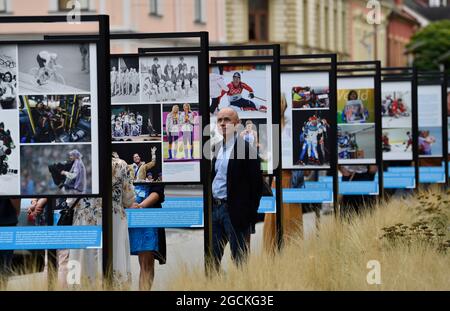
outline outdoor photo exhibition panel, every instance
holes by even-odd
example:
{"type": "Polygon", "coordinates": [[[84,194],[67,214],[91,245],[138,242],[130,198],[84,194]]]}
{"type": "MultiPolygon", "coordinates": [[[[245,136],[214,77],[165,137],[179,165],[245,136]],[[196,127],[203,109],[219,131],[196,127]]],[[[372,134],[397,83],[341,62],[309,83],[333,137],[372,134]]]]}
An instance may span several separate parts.
{"type": "Polygon", "coordinates": [[[447,142],[448,140],[447,147],[447,155],[448,153],[447,164],[448,173],[447,175],[449,179],[450,177],[450,75],[447,75],[447,80],[446,84],[447,90],[447,142]]]}
{"type": "Polygon", "coordinates": [[[382,183],[381,123],[381,112],[380,61],[371,62],[338,62],[337,95],[337,127],[338,161],[340,174],[339,193],[343,195],[379,195],[383,188],[382,183]]]}
{"type": "Polygon", "coordinates": [[[229,106],[237,112],[241,123],[238,129],[238,134],[256,149],[261,160],[261,169],[263,173],[267,190],[261,199],[258,214],[276,214],[277,232],[277,244],[281,245],[281,193],[281,151],[280,147],[281,133],[278,126],[280,117],[280,100],[279,45],[246,45],[242,46],[220,46],[210,47],[211,62],[210,67],[210,126],[211,145],[219,142],[222,138],[217,129],[216,117],[219,110],[229,106]],[[224,54],[235,55],[236,51],[247,56],[219,56],[224,54]]]}
{"type": "MultiPolygon", "coordinates": [[[[88,268],[101,274],[103,240],[105,236],[105,219],[100,216],[108,211],[100,198],[111,187],[107,181],[109,166],[99,159],[105,159],[107,145],[102,138],[107,130],[104,122],[110,97],[105,96],[106,73],[103,69],[108,58],[107,46],[109,30],[109,17],[102,15],[81,16],[80,25],[97,27],[98,35],[82,38],[78,35],[67,35],[59,38],[43,35],[43,40],[16,40],[0,41],[0,66],[1,80],[0,121],[1,151],[0,198],[5,199],[20,198],[17,222],[0,219],[0,250],[14,250],[16,259],[23,255],[23,250],[30,254],[29,265],[37,263],[38,271],[42,271],[45,259],[44,249],[48,250],[49,273],[56,260],[55,249],[66,250],[67,258],[76,259],[83,254],[80,250],[89,248],[99,259],[96,265],[88,268]],[[70,222],[59,221],[61,211],[78,205],[70,222]],[[83,221],[84,216],[77,211],[87,211],[91,214],[90,221],[83,221]]],[[[28,16],[24,17],[0,17],[0,24],[27,24],[31,27],[37,24],[45,24],[56,29],[60,23],[67,23],[67,16],[28,16]]],[[[26,266],[18,268],[25,273],[32,267],[26,266]]]]}
{"type": "Polygon", "coordinates": [[[444,76],[441,72],[418,72],[418,148],[420,163],[419,173],[420,183],[447,183],[446,173],[448,169],[446,162],[447,146],[447,129],[445,125],[447,122],[447,105],[446,100],[447,94],[444,76]]]}
{"type": "Polygon", "coordinates": [[[297,55],[281,56],[281,76],[282,142],[283,170],[290,170],[290,187],[283,189],[283,203],[337,203],[337,170],[336,147],[336,121],[334,117],[336,113],[336,55],[332,54],[316,55],[297,55]]]}
{"type": "MultiPolygon", "coordinates": [[[[126,209],[130,241],[134,243],[137,234],[144,232],[158,242],[154,253],[160,264],[155,267],[156,276],[168,269],[176,270],[175,258],[183,258],[183,264],[206,263],[210,247],[208,206],[210,199],[210,166],[203,156],[203,148],[208,138],[202,134],[203,127],[209,123],[208,90],[208,32],[181,32],[179,33],[160,33],[114,34],[110,36],[112,46],[119,47],[123,44],[130,53],[112,54],[109,67],[111,82],[111,144],[113,155],[127,162],[133,178],[135,203],[140,203],[153,192],[164,193],[164,197],[150,207],[126,209]],[[179,47],[166,46],[169,40],[178,40],[179,47]]],[[[129,245],[135,255],[135,245],[129,245]]],[[[159,287],[160,282],[155,282],[154,286],[159,287]]]]}
{"type": "Polygon", "coordinates": [[[416,71],[412,68],[382,68],[382,81],[381,85],[382,93],[381,109],[382,119],[382,145],[384,169],[384,189],[414,189],[418,184],[418,152],[417,135],[418,131],[417,126],[417,83],[416,71]]]}

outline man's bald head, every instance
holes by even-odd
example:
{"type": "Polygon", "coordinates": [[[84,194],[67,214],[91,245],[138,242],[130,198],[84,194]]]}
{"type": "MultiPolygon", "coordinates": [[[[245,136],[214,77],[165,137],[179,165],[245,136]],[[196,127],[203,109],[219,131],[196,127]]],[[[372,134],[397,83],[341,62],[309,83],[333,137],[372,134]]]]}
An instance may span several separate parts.
{"type": "Polygon", "coordinates": [[[220,110],[217,115],[217,126],[220,132],[224,137],[228,137],[233,135],[235,131],[235,127],[239,124],[239,117],[237,113],[234,109],[228,107],[220,110]]]}

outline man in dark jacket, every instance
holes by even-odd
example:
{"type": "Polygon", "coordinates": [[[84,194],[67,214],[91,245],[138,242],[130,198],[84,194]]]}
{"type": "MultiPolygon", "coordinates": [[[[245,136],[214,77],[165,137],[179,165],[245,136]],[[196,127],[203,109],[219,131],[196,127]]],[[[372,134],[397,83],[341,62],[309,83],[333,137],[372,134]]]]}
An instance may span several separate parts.
{"type": "MultiPolygon", "coordinates": [[[[18,216],[20,212],[20,199],[0,199],[0,226],[16,226],[18,220],[18,216]]],[[[11,272],[12,261],[13,257],[13,250],[0,250],[0,288],[1,290],[6,284],[8,277],[11,272]]]]}
{"type": "Polygon", "coordinates": [[[260,166],[261,162],[256,150],[245,141],[237,135],[236,131],[239,120],[238,114],[232,108],[224,108],[217,114],[217,125],[219,133],[224,137],[222,141],[213,147],[212,176],[212,187],[213,203],[212,218],[213,252],[214,265],[216,269],[220,269],[220,264],[226,243],[230,242],[232,258],[236,264],[242,263],[248,252],[248,246],[245,239],[250,233],[251,226],[256,222],[257,212],[262,194],[263,185],[262,174],[260,166]]]}

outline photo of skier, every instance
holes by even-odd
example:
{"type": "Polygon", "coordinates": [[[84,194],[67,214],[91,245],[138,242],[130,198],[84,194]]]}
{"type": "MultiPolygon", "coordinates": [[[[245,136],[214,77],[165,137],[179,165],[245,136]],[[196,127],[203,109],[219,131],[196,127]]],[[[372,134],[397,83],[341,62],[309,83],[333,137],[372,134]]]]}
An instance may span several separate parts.
{"type": "Polygon", "coordinates": [[[181,161],[199,161],[201,155],[200,146],[199,108],[199,104],[192,104],[187,103],[183,104],[163,104],[163,135],[164,147],[163,156],[164,162],[181,161]]]}
{"type": "Polygon", "coordinates": [[[297,111],[293,111],[293,157],[295,166],[301,168],[329,168],[330,154],[330,142],[329,138],[330,122],[330,112],[322,110],[318,111],[297,111]]]}
{"type": "Polygon", "coordinates": [[[16,57],[17,50],[17,46],[13,45],[4,45],[0,47],[0,110],[11,109],[17,109],[17,101],[16,97],[17,93],[17,55],[16,57]]]}
{"type": "Polygon", "coordinates": [[[330,104],[329,97],[329,89],[326,87],[313,87],[307,86],[303,87],[301,86],[297,86],[292,88],[292,109],[329,109],[330,104]]]}
{"type": "Polygon", "coordinates": [[[418,142],[419,148],[419,156],[423,158],[428,157],[440,157],[443,155],[442,136],[442,132],[440,127],[420,127],[419,130],[418,142]]]}
{"type": "Polygon", "coordinates": [[[413,160],[413,152],[412,148],[413,140],[412,131],[407,128],[394,128],[392,129],[383,129],[382,142],[383,160],[413,160]]]}
{"type": "Polygon", "coordinates": [[[211,83],[210,88],[211,103],[210,104],[210,110],[213,116],[217,115],[218,111],[225,107],[230,107],[236,110],[240,118],[256,118],[261,117],[265,119],[271,104],[269,96],[271,88],[270,81],[270,67],[255,65],[248,65],[246,66],[215,66],[211,68],[210,79],[211,83]]]}
{"type": "Polygon", "coordinates": [[[337,137],[339,164],[371,164],[376,162],[375,155],[375,125],[369,124],[360,125],[358,124],[343,124],[338,126],[338,133],[337,137]]]}
{"type": "Polygon", "coordinates": [[[163,181],[161,157],[161,143],[133,143],[127,144],[113,143],[112,146],[113,156],[117,156],[128,164],[129,171],[134,183],[146,183],[159,182],[163,181]]]}
{"type": "Polygon", "coordinates": [[[14,194],[18,195],[20,190],[19,177],[18,170],[19,172],[19,147],[18,143],[19,131],[17,124],[17,111],[2,111],[0,118],[0,195],[5,194],[14,194]]]}
{"type": "Polygon", "coordinates": [[[345,123],[349,124],[362,123],[375,123],[374,89],[338,89],[338,123],[345,123]]]}
{"type": "Polygon", "coordinates": [[[382,124],[383,128],[408,128],[412,129],[412,109],[411,84],[407,82],[382,82],[382,124]]]}
{"type": "Polygon", "coordinates": [[[134,142],[157,141],[161,141],[161,105],[138,105],[113,105],[111,108],[111,125],[112,141],[115,142],[121,141],[122,142],[134,142]]]}
{"type": "Polygon", "coordinates": [[[140,81],[141,88],[140,97],[142,103],[159,103],[163,102],[178,103],[194,103],[198,102],[198,58],[195,56],[164,56],[160,57],[140,57],[140,68],[141,72],[140,81]]]}
{"type": "Polygon", "coordinates": [[[111,100],[111,104],[120,103],[139,103],[140,82],[139,67],[139,61],[138,57],[116,57],[112,56],[110,62],[111,100]]]}
{"type": "Polygon", "coordinates": [[[91,104],[90,95],[31,95],[29,96],[19,96],[20,100],[19,114],[20,124],[20,143],[56,143],[79,142],[91,142],[91,104]]]}
{"type": "Polygon", "coordinates": [[[89,93],[91,83],[90,72],[96,72],[96,70],[90,70],[90,60],[96,59],[96,56],[91,54],[95,53],[95,46],[83,44],[43,44],[41,45],[19,45],[18,49],[19,83],[18,93],[23,95],[38,94],[76,94],[89,93]]]}

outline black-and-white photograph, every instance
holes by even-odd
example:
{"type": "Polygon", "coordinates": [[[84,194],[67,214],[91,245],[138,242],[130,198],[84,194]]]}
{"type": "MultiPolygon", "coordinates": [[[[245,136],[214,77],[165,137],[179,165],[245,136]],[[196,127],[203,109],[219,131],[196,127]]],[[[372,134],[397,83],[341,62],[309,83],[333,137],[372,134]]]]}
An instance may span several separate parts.
{"type": "Polygon", "coordinates": [[[112,114],[111,117],[111,123],[112,141],[125,141],[134,142],[157,141],[161,141],[161,105],[155,105],[114,105],[111,109],[112,114]]]}
{"type": "Polygon", "coordinates": [[[140,84],[139,69],[139,58],[131,56],[129,57],[111,57],[110,66],[111,94],[111,103],[139,103],[140,84]]]}
{"type": "Polygon", "coordinates": [[[90,95],[31,95],[27,96],[19,96],[20,100],[19,112],[20,126],[20,143],[53,143],[84,142],[91,142],[91,99],[90,95]]]}
{"type": "Polygon", "coordinates": [[[198,102],[198,57],[194,56],[166,56],[162,57],[140,57],[141,82],[140,85],[142,86],[141,95],[141,103],[158,103],[162,102],[177,103],[194,103],[198,102]]]}
{"type": "Polygon", "coordinates": [[[19,194],[19,173],[18,175],[19,167],[19,145],[18,138],[19,132],[17,118],[17,110],[8,110],[6,111],[2,111],[0,115],[0,195],[5,195],[19,194]]]}
{"type": "Polygon", "coordinates": [[[4,45],[0,47],[0,110],[5,109],[17,109],[17,101],[16,97],[17,93],[17,45],[4,45]]]}
{"type": "Polygon", "coordinates": [[[19,77],[19,86],[18,93],[23,95],[38,94],[55,94],[86,93],[90,93],[90,48],[89,44],[84,43],[82,44],[65,44],[19,45],[18,49],[19,77]]]}
{"type": "Polygon", "coordinates": [[[71,144],[69,145],[54,145],[50,147],[47,145],[22,145],[20,149],[21,179],[21,194],[25,195],[56,194],[86,194],[91,193],[92,185],[92,157],[90,144],[71,144]]]}
{"type": "Polygon", "coordinates": [[[161,143],[133,143],[129,144],[117,143],[113,143],[112,146],[113,156],[116,156],[125,161],[128,165],[132,177],[135,183],[139,183],[162,182],[162,170],[161,147],[161,143]]]}

